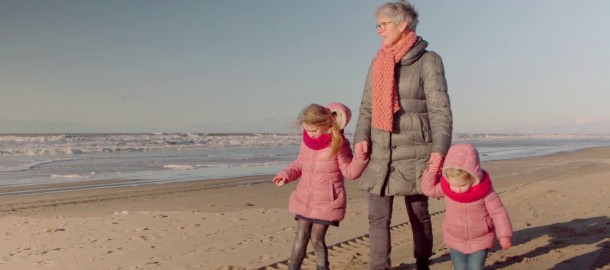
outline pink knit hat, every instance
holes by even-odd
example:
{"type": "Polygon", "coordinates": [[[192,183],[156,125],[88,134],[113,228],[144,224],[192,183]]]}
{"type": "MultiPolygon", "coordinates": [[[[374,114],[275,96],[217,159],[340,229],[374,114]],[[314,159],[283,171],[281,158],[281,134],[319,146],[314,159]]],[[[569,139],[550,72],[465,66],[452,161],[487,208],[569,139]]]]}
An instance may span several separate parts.
{"type": "Polygon", "coordinates": [[[341,130],[345,128],[349,122],[351,118],[351,111],[348,107],[341,103],[337,102],[333,102],[325,106],[329,109],[330,109],[333,114],[335,121],[339,126],[341,130]]]}

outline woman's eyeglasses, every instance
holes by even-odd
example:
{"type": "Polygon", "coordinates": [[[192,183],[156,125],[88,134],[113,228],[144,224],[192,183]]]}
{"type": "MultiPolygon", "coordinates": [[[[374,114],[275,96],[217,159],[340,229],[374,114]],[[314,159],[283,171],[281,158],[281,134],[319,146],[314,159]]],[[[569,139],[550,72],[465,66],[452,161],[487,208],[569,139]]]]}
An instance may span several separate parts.
{"type": "Polygon", "coordinates": [[[377,24],[376,25],[376,29],[379,29],[384,30],[388,24],[393,23],[395,22],[391,21],[387,21],[385,22],[381,22],[377,24]]]}

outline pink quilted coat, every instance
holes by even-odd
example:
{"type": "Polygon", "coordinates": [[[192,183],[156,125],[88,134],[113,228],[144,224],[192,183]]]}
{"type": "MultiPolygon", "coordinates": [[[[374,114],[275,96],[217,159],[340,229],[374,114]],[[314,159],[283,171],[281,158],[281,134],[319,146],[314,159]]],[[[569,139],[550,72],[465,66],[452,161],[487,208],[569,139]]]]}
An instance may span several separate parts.
{"type": "MultiPolygon", "coordinates": [[[[426,196],[438,198],[445,197],[446,212],[443,224],[443,242],[448,247],[466,254],[470,254],[482,250],[492,248],[495,244],[495,238],[512,237],[512,227],[508,214],[496,192],[491,188],[484,197],[472,202],[464,203],[458,202],[445,195],[438,180],[447,181],[440,175],[425,169],[422,180],[422,191],[426,196]]],[[[487,172],[481,169],[477,150],[471,144],[457,144],[450,147],[443,165],[443,170],[449,168],[459,168],[469,172],[477,178],[476,184],[482,181],[491,181],[487,172]]]]}
{"type": "Polygon", "coordinates": [[[354,158],[351,150],[349,141],[344,138],[343,145],[336,158],[330,158],[331,148],[329,147],[319,150],[314,150],[308,147],[302,142],[299,153],[297,158],[282,171],[287,177],[289,182],[293,181],[300,177],[295,190],[291,194],[289,202],[289,212],[301,215],[305,217],[330,221],[339,221],[344,218],[346,209],[346,194],[344,186],[344,176],[349,179],[354,179],[359,178],[367,164],[367,161],[360,161],[354,158]]]}

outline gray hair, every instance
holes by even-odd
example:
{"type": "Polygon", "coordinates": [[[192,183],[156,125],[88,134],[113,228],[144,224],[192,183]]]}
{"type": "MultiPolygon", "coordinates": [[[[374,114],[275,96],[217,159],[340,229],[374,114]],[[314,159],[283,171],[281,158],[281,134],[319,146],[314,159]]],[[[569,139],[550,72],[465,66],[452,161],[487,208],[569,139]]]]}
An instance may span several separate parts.
{"type": "Polygon", "coordinates": [[[378,18],[386,16],[391,18],[393,22],[398,24],[404,21],[407,23],[407,29],[415,31],[418,23],[418,13],[412,5],[407,2],[403,0],[403,1],[392,2],[388,2],[382,5],[377,8],[374,14],[375,17],[378,18]]]}

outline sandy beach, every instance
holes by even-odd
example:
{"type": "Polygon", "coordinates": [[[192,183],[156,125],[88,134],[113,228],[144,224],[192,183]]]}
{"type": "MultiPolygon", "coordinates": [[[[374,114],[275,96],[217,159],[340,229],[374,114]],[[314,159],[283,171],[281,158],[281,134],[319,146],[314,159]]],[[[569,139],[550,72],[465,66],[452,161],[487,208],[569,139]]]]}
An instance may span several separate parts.
{"type": "MultiPolygon", "coordinates": [[[[121,188],[96,189],[84,191],[0,197],[0,226],[1,230],[0,269],[285,269],[295,231],[293,215],[287,212],[288,197],[295,183],[276,188],[270,181],[272,176],[254,176],[239,178],[121,188]]],[[[593,148],[579,151],[532,158],[485,162],[482,167],[490,173],[495,188],[509,212],[515,233],[512,249],[507,250],[493,249],[487,260],[487,269],[610,269],[610,148],[593,148]]],[[[368,230],[366,193],[359,191],[357,181],[347,181],[348,207],[346,218],[338,228],[332,227],[327,236],[330,254],[331,269],[368,269],[368,230]]],[[[396,203],[393,222],[393,263],[396,269],[414,269],[411,235],[403,205],[396,203]]],[[[442,243],[441,225],[444,214],[442,200],[431,199],[435,242],[431,269],[452,269],[450,257],[442,243]]],[[[303,269],[310,269],[315,263],[311,257],[306,260],[303,269]]],[[[14,192],[18,189],[2,189],[1,193],[14,192]]]]}

